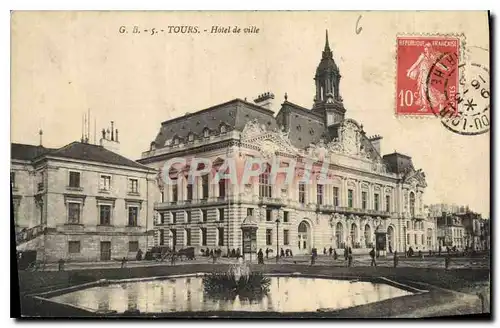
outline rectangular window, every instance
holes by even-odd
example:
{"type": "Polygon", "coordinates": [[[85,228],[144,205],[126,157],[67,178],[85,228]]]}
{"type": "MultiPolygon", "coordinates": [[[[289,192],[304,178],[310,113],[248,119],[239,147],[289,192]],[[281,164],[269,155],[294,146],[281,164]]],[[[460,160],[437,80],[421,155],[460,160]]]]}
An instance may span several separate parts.
{"type": "Polygon", "coordinates": [[[284,223],[288,223],[289,221],[289,213],[288,211],[284,211],[283,214],[283,221],[284,223]]]}
{"type": "Polygon", "coordinates": [[[16,187],[16,176],[15,172],[11,172],[10,175],[11,185],[12,189],[15,189],[16,187]]]}
{"type": "Polygon", "coordinates": [[[187,196],[186,200],[189,201],[191,201],[193,198],[193,185],[189,183],[188,182],[186,189],[187,187],[187,196]]]}
{"type": "Polygon", "coordinates": [[[177,216],[176,214],[178,213],[175,212],[170,213],[172,214],[172,223],[175,224],[177,223],[177,216]]]}
{"type": "Polygon", "coordinates": [[[333,187],[333,197],[334,203],[333,201],[334,206],[339,206],[339,188],[337,187],[333,187]]]}
{"type": "Polygon", "coordinates": [[[80,187],[80,172],[76,172],[70,171],[69,174],[69,187],[78,188],[80,187]]]}
{"type": "Polygon", "coordinates": [[[100,205],[99,208],[100,215],[99,216],[100,220],[99,218],[100,225],[110,225],[111,221],[111,206],[109,205],[100,205]]]}
{"type": "Polygon", "coordinates": [[[80,222],[80,204],[78,203],[68,203],[68,223],[73,224],[79,224],[80,222]]]}
{"type": "Polygon", "coordinates": [[[270,183],[269,176],[269,167],[268,167],[265,172],[259,175],[259,197],[272,197],[272,187],[270,183]]]}
{"type": "Polygon", "coordinates": [[[407,234],[407,238],[406,243],[409,244],[410,244],[410,234],[407,234]]]}
{"type": "Polygon", "coordinates": [[[417,234],[414,234],[414,243],[416,246],[417,242],[417,234]]]}
{"type": "Polygon", "coordinates": [[[139,242],[137,241],[129,241],[129,246],[128,244],[129,248],[128,246],[129,249],[129,252],[138,252],[139,248],[139,242]]]}
{"type": "Polygon", "coordinates": [[[267,246],[272,245],[272,229],[266,229],[266,244],[267,246]]]}
{"type": "Polygon", "coordinates": [[[201,246],[206,246],[207,244],[207,228],[203,228],[199,229],[201,230],[201,246]]]}
{"type": "Polygon", "coordinates": [[[177,246],[177,230],[173,229],[171,229],[170,232],[171,232],[172,244],[173,247],[177,246]]]}
{"type": "Polygon", "coordinates": [[[138,207],[134,206],[129,206],[128,209],[128,225],[131,226],[137,226],[138,218],[138,207]]]}
{"type": "Polygon", "coordinates": [[[270,210],[266,210],[266,221],[268,222],[272,221],[272,211],[270,210]]]}
{"type": "Polygon", "coordinates": [[[159,231],[159,245],[162,246],[164,245],[164,231],[165,230],[161,229],[159,231]]]}
{"type": "Polygon", "coordinates": [[[129,193],[138,193],[138,179],[129,179],[128,182],[128,189],[129,193]]]}
{"type": "Polygon", "coordinates": [[[374,209],[375,211],[379,211],[379,194],[374,194],[374,209]]]}
{"type": "Polygon", "coordinates": [[[305,204],[305,184],[303,183],[299,183],[299,203],[304,204],[305,204]]]}
{"type": "Polygon", "coordinates": [[[165,213],[160,213],[160,222],[161,224],[165,224],[165,213]]]}
{"type": "Polygon", "coordinates": [[[220,208],[218,209],[219,217],[219,221],[223,222],[224,220],[224,208],[220,208]]]}
{"type": "Polygon", "coordinates": [[[178,187],[176,183],[176,180],[172,180],[174,181],[174,184],[172,184],[172,202],[177,202],[178,200],[178,187]]]}
{"type": "Polygon", "coordinates": [[[69,241],[68,244],[68,253],[72,254],[79,253],[80,253],[80,245],[81,247],[80,241],[69,241]]]}
{"type": "Polygon", "coordinates": [[[366,209],[367,207],[367,192],[363,191],[362,194],[362,209],[366,209]]]}
{"type": "Polygon", "coordinates": [[[386,195],[386,207],[385,205],[386,209],[386,212],[390,212],[390,196],[388,195],[386,195]]]}
{"type": "Polygon", "coordinates": [[[189,229],[185,229],[186,239],[186,246],[191,246],[191,229],[187,228],[189,229]]]}
{"type": "Polygon", "coordinates": [[[161,202],[163,203],[165,200],[165,194],[164,190],[161,190],[161,202]]]}
{"type": "Polygon", "coordinates": [[[192,215],[191,211],[187,211],[187,223],[191,223],[192,221],[192,215]]]}
{"type": "Polygon", "coordinates": [[[410,229],[410,221],[407,221],[407,229],[410,229]]]}
{"type": "Polygon", "coordinates": [[[317,187],[317,203],[318,205],[322,205],[323,203],[323,186],[322,184],[318,184],[317,187]]]}
{"type": "Polygon", "coordinates": [[[247,216],[253,216],[253,210],[255,209],[251,208],[247,208],[247,216]]]}
{"type": "Polygon", "coordinates": [[[421,238],[421,244],[424,245],[424,236],[422,233],[421,238]]]}
{"type": "Polygon", "coordinates": [[[226,195],[226,181],[225,179],[221,179],[220,181],[219,179],[219,198],[224,198],[226,195]]]}
{"type": "Polygon", "coordinates": [[[102,175],[101,174],[100,179],[99,189],[105,191],[109,191],[111,188],[111,176],[107,175],[102,175]]]}
{"type": "Polygon", "coordinates": [[[289,230],[283,230],[283,241],[284,245],[289,245],[289,230]]]}
{"type": "Polygon", "coordinates": [[[348,189],[348,206],[349,208],[353,208],[353,191],[352,189],[348,189]]]}
{"type": "Polygon", "coordinates": [[[224,246],[224,229],[223,227],[219,227],[218,229],[217,227],[218,233],[218,246],[224,246]]]}
{"type": "Polygon", "coordinates": [[[202,199],[207,199],[209,196],[209,188],[208,175],[204,175],[203,177],[202,175],[202,199]]]}
{"type": "Polygon", "coordinates": [[[207,216],[208,218],[207,210],[205,209],[203,210],[202,211],[202,222],[207,222],[207,216]]]}

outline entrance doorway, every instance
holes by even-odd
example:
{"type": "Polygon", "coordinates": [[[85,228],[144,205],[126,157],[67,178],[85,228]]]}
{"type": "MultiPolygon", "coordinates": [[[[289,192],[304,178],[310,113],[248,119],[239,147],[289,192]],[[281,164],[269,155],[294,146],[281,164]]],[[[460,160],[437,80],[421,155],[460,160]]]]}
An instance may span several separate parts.
{"type": "Polygon", "coordinates": [[[387,249],[390,253],[394,252],[395,241],[394,238],[394,228],[391,226],[389,226],[387,230],[387,249]]]}
{"type": "Polygon", "coordinates": [[[100,243],[100,260],[103,261],[107,261],[111,260],[111,242],[107,241],[105,241],[100,243]]]}
{"type": "Polygon", "coordinates": [[[299,224],[298,229],[298,248],[300,253],[308,254],[310,252],[311,246],[311,242],[310,229],[309,224],[305,221],[303,221],[299,224]]]}
{"type": "Polygon", "coordinates": [[[336,248],[344,248],[344,240],[343,227],[341,223],[339,221],[336,226],[335,233],[336,248]]]}

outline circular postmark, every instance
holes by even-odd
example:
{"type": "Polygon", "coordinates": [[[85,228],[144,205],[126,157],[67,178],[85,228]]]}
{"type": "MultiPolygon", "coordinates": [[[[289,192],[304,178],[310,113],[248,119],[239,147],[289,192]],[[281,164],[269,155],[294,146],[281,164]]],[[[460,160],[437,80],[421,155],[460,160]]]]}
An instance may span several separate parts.
{"type": "Polygon", "coordinates": [[[490,79],[489,68],[483,63],[488,61],[488,57],[484,58],[484,53],[489,54],[483,48],[478,48],[467,51],[468,59],[459,61],[458,53],[444,53],[439,56],[428,72],[426,97],[434,114],[439,117],[443,126],[452,132],[463,135],[478,135],[488,132],[490,128],[490,79]]]}

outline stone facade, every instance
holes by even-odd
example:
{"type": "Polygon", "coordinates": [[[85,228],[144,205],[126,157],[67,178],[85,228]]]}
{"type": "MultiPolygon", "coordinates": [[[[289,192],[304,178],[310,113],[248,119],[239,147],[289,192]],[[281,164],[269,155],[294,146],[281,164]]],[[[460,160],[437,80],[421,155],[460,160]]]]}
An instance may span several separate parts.
{"type": "MultiPolygon", "coordinates": [[[[134,258],[139,247],[144,253],[149,245],[153,244],[152,236],[147,232],[153,228],[153,213],[154,201],[158,200],[159,194],[154,178],[156,173],[147,167],[123,165],[96,161],[92,156],[94,148],[99,146],[81,143],[74,143],[69,146],[77,148],[88,156],[88,160],[69,158],[62,152],[60,157],[55,149],[30,160],[12,158],[11,176],[13,188],[14,210],[18,244],[17,249],[22,250],[34,249],[38,251],[37,257],[42,261],[52,262],[60,259],[78,261],[97,261],[107,259],[134,258]],[[110,209],[109,222],[101,217],[101,205],[110,209]],[[110,252],[105,252],[102,248],[107,246],[104,242],[110,242],[110,252]],[[130,211],[129,207],[137,208],[137,219],[135,220],[134,208],[130,211]],[[109,179],[110,183],[104,183],[104,178],[109,179]]],[[[107,150],[98,149],[100,154],[111,155],[107,150]]]]}
{"type": "Polygon", "coordinates": [[[350,247],[356,252],[366,252],[376,244],[376,232],[385,236],[387,251],[404,251],[410,246],[419,250],[436,249],[436,233],[434,222],[428,218],[422,199],[427,185],[423,171],[414,168],[411,157],[396,152],[381,156],[381,136],[367,137],[362,124],[344,117],[345,111],[339,89],[340,75],[327,42],[315,77],[316,94],[312,110],[291,103],[286,95],[279,112],[275,115],[267,102],[275,96],[265,92],[254,104],[238,99],[164,122],[156,138],[139,162],[160,171],[158,179],[162,194],[162,201],[155,206],[156,244],[178,247],[219,248],[224,251],[243,247],[241,224],[249,215],[258,221],[257,248],[290,248],[294,254],[310,252],[312,247],[322,250],[331,246],[338,249],[350,247]],[[232,183],[222,186],[218,183],[210,183],[226,158],[232,158],[237,164],[236,170],[240,172],[246,160],[259,157],[268,160],[270,172],[275,164],[282,171],[293,162],[298,163],[292,173],[294,180],[287,185],[279,174],[275,184],[267,183],[268,173],[254,177],[246,183],[232,183]],[[198,176],[191,188],[188,182],[189,170],[194,158],[210,159],[213,164],[204,193],[204,181],[198,176]],[[313,170],[325,163],[330,183],[321,183],[311,178],[302,189],[297,178],[304,176],[308,161],[314,161],[313,170]],[[166,161],[178,157],[186,159],[185,165],[164,168],[166,161]],[[175,180],[175,186],[163,183],[166,174],[175,180]],[[258,103],[259,99],[266,99],[265,106],[258,103]],[[224,210],[224,218],[220,219],[220,208],[224,210]],[[279,164],[272,161],[279,157],[279,164]],[[206,230],[206,241],[202,238],[206,230]]]}

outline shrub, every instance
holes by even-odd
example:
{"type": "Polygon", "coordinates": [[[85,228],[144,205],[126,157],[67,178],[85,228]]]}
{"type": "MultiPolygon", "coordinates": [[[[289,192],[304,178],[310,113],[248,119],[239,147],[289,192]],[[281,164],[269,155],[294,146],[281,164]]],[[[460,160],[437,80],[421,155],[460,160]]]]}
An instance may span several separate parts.
{"type": "Polygon", "coordinates": [[[255,299],[264,296],[269,290],[270,282],[270,278],[266,277],[260,272],[251,272],[247,275],[243,275],[236,279],[235,273],[231,271],[229,272],[215,272],[205,275],[202,279],[205,293],[209,296],[219,299],[234,299],[238,294],[241,298],[250,299],[255,299]]]}

